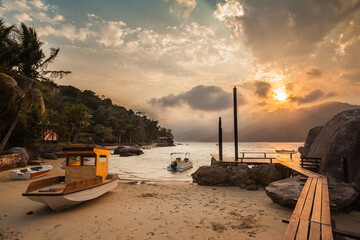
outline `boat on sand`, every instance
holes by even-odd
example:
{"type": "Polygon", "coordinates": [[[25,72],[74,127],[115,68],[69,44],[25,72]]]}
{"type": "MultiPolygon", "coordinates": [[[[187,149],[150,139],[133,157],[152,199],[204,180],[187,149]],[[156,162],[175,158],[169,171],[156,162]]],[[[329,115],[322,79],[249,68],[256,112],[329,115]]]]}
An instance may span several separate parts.
{"type": "Polygon", "coordinates": [[[38,166],[20,169],[12,170],[10,172],[10,178],[13,179],[18,179],[25,180],[32,179],[34,178],[43,176],[50,172],[53,167],[50,165],[44,165],[42,166],[38,166]]]}
{"type": "Polygon", "coordinates": [[[170,155],[173,159],[175,157],[169,165],[168,164],[167,170],[177,172],[175,171],[181,172],[189,169],[193,167],[193,164],[191,160],[190,159],[190,153],[177,153],[175,152],[170,154],[170,155]],[[184,155],[184,157],[182,160],[181,155],[185,154],[184,155]]]}
{"type": "Polygon", "coordinates": [[[108,174],[108,161],[110,150],[99,146],[76,146],[72,147],[66,147],[62,149],[66,156],[65,176],[59,176],[31,182],[26,191],[23,195],[31,200],[41,202],[47,205],[54,210],[58,211],[98,197],[115,188],[118,184],[118,174],[108,174]]]}

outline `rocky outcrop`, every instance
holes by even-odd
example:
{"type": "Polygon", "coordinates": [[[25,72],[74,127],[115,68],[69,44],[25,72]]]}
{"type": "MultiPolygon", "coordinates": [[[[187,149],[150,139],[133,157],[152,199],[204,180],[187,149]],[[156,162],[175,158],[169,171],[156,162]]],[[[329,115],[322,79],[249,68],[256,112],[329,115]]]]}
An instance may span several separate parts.
{"type": "MultiPolygon", "coordinates": [[[[239,165],[231,169],[230,175],[229,177],[230,185],[241,187],[247,186],[246,185],[247,182],[250,178],[250,172],[251,172],[250,168],[246,165],[239,164],[239,165]]],[[[256,182],[255,183],[256,185],[256,182]]]]}
{"type": "Polygon", "coordinates": [[[275,181],[281,180],[282,178],[281,173],[271,164],[268,164],[264,165],[259,165],[252,168],[251,169],[251,179],[256,180],[259,184],[264,185],[266,186],[275,181]]]}
{"type": "Polygon", "coordinates": [[[120,151],[126,147],[120,146],[118,146],[118,147],[114,149],[114,154],[120,154],[120,151]]]}
{"type": "Polygon", "coordinates": [[[12,154],[0,155],[0,171],[6,170],[18,167],[22,164],[23,160],[23,158],[21,154],[17,153],[16,154],[12,154]]]}
{"type": "Polygon", "coordinates": [[[230,166],[226,167],[214,166],[204,166],[199,168],[196,172],[192,174],[193,180],[196,183],[200,185],[217,185],[236,186],[250,190],[254,190],[258,189],[258,185],[266,185],[273,181],[281,179],[281,175],[274,165],[266,165],[250,168],[245,164],[240,164],[237,166],[230,166]]]}
{"type": "Polygon", "coordinates": [[[266,194],[271,198],[274,203],[277,203],[284,206],[290,206],[292,207],[296,205],[297,199],[298,199],[303,188],[303,186],[299,180],[300,176],[296,176],[296,177],[284,179],[279,181],[274,182],[270,184],[266,187],[266,194]]]}
{"type": "Polygon", "coordinates": [[[25,149],[20,147],[13,147],[15,148],[11,148],[6,151],[6,154],[21,154],[21,159],[18,163],[19,168],[20,167],[23,167],[27,165],[29,160],[29,155],[25,149]]]}
{"type": "MultiPolygon", "coordinates": [[[[285,206],[295,206],[303,188],[303,183],[302,185],[299,179],[299,176],[294,177],[285,179],[271,183],[270,185],[266,187],[266,194],[271,198],[273,202],[285,206]]],[[[328,179],[330,203],[333,204],[338,209],[344,209],[350,206],[356,199],[358,195],[354,189],[354,188],[349,185],[342,182],[338,182],[334,180],[328,179]]]]}
{"type": "Polygon", "coordinates": [[[162,143],[158,143],[154,146],[159,147],[163,147],[176,146],[174,143],[169,142],[166,142],[162,143]]]}
{"type": "Polygon", "coordinates": [[[41,158],[49,160],[56,160],[57,158],[58,157],[54,154],[52,153],[41,153],[41,158]]]}
{"type": "Polygon", "coordinates": [[[141,149],[133,147],[129,147],[131,148],[124,148],[119,151],[120,156],[124,157],[131,156],[141,155],[145,153],[141,150],[141,149]]]}
{"type": "Polygon", "coordinates": [[[309,156],[308,153],[310,149],[311,146],[316,138],[324,127],[322,126],[318,126],[311,129],[310,130],[307,137],[305,142],[304,147],[299,147],[298,151],[304,156],[309,156]]]}
{"type": "Polygon", "coordinates": [[[53,154],[58,158],[66,158],[66,154],[62,152],[55,152],[51,153],[53,154]]]}
{"type": "Polygon", "coordinates": [[[343,181],[343,165],[340,158],[347,157],[349,178],[350,182],[354,182],[359,185],[360,183],[360,109],[355,109],[342,112],[334,116],[324,127],[314,141],[310,148],[308,155],[312,157],[321,157],[322,159],[320,170],[321,173],[329,177],[334,177],[335,179],[343,181]]]}
{"type": "Polygon", "coordinates": [[[220,185],[230,185],[230,176],[233,173],[231,168],[212,167],[210,166],[202,166],[194,173],[192,175],[193,181],[198,184],[201,185],[211,186],[220,185]]]}
{"type": "Polygon", "coordinates": [[[329,187],[329,191],[330,199],[331,204],[334,204],[336,209],[344,209],[346,208],[352,203],[356,200],[358,195],[354,188],[352,187],[348,184],[342,182],[338,182],[331,180],[330,179],[328,183],[329,187]]]}

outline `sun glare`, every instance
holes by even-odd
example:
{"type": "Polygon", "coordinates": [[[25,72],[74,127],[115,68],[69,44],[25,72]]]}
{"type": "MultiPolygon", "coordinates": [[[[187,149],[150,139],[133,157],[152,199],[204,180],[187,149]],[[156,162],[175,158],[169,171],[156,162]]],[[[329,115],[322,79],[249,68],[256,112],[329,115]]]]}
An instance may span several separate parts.
{"type": "Polygon", "coordinates": [[[274,92],[273,96],[275,100],[277,100],[281,102],[286,101],[287,97],[287,93],[286,93],[285,89],[275,89],[274,92]]]}

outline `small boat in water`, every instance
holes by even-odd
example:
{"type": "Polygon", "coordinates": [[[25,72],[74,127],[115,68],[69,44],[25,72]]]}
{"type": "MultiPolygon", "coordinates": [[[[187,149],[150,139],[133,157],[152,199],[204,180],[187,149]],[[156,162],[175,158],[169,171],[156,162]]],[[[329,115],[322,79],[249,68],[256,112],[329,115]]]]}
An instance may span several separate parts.
{"type": "Polygon", "coordinates": [[[36,166],[28,168],[19,169],[10,171],[10,178],[13,179],[18,179],[25,180],[32,179],[34,178],[43,176],[50,172],[53,167],[50,165],[44,165],[42,166],[36,166]]]}
{"type": "Polygon", "coordinates": [[[108,161],[110,150],[99,146],[76,146],[63,148],[63,151],[66,155],[65,176],[60,176],[34,181],[29,185],[25,193],[21,194],[31,200],[41,202],[47,205],[54,210],[58,211],[98,197],[115,188],[118,184],[118,174],[108,174],[108,161]]]}
{"type": "Polygon", "coordinates": [[[169,155],[173,158],[172,162],[168,165],[167,169],[168,171],[172,171],[177,172],[175,171],[182,172],[189,169],[193,167],[193,164],[191,160],[190,159],[190,153],[174,153],[176,152],[172,153],[169,155]],[[184,155],[184,157],[182,160],[181,155],[185,154],[184,155]],[[175,159],[173,159],[174,158],[175,156],[175,159]]]}
{"type": "Polygon", "coordinates": [[[292,154],[296,153],[296,150],[287,150],[281,149],[283,150],[274,150],[278,153],[288,154],[292,154]]]}

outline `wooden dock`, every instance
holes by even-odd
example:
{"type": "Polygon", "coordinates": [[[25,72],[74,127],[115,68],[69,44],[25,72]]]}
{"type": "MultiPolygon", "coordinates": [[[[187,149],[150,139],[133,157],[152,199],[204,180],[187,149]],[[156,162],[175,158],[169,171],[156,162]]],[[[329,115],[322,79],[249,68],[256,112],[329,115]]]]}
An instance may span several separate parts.
{"type": "Polygon", "coordinates": [[[279,164],[308,178],[301,193],[291,217],[286,231],[284,236],[284,240],[312,239],[317,240],[333,240],[333,231],[331,223],[331,219],[330,204],[328,188],[328,182],[326,177],[301,167],[300,161],[293,161],[289,159],[278,159],[266,156],[257,158],[253,157],[247,158],[243,157],[239,157],[239,161],[235,161],[234,157],[227,157],[223,156],[223,160],[221,162],[218,154],[211,154],[212,160],[221,165],[235,165],[242,163],[253,165],[254,164],[268,164],[270,163],[279,164]]]}

